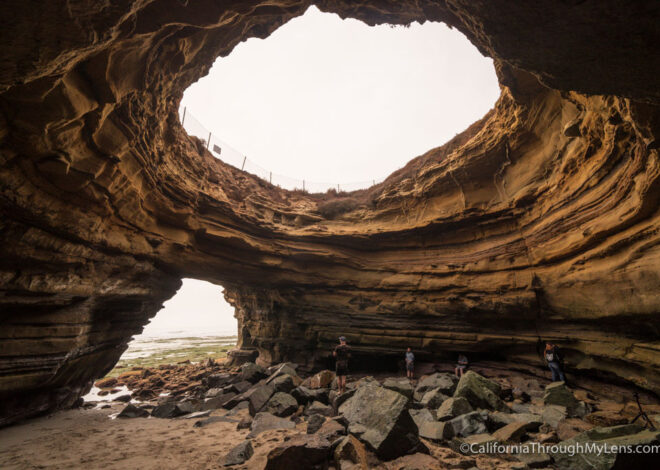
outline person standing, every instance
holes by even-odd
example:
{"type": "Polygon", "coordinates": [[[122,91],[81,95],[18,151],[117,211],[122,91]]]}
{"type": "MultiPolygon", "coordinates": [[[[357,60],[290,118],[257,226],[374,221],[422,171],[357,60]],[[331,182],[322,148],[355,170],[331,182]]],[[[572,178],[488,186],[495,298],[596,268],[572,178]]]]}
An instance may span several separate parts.
{"type": "Polygon", "coordinates": [[[338,391],[339,395],[345,393],[346,389],[346,376],[348,372],[348,363],[351,353],[350,348],[346,343],[346,338],[342,335],[339,339],[340,343],[334,350],[333,355],[336,359],[336,372],[338,391]]]}
{"type": "Polygon", "coordinates": [[[544,352],[544,356],[548,366],[552,373],[552,382],[560,381],[565,382],[565,377],[562,369],[561,362],[561,357],[558,350],[557,346],[550,342],[546,342],[546,347],[544,352]]]}
{"type": "Polygon", "coordinates": [[[406,352],[405,355],[405,361],[407,378],[411,380],[415,379],[414,378],[414,360],[415,358],[413,353],[410,347],[408,347],[406,352]]]}

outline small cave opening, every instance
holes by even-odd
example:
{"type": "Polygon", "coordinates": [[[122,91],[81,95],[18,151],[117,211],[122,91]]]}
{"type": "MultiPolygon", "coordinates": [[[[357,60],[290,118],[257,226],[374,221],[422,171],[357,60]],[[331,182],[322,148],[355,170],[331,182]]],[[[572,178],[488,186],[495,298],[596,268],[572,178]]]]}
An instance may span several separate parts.
{"type": "Polygon", "coordinates": [[[285,189],[318,193],[330,190],[353,191],[376,185],[414,158],[448,141],[484,116],[501,94],[492,59],[483,56],[461,32],[438,22],[370,26],[356,19],[342,19],[336,14],[322,12],[312,5],[303,15],[292,19],[264,39],[251,38],[237,45],[229,55],[217,59],[208,74],[186,89],[180,108],[180,117],[187,132],[201,139],[215,157],[285,189]]]}
{"type": "Polygon", "coordinates": [[[173,297],[166,301],[158,312],[144,328],[140,334],[133,336],[126,349],[113,369],[96,383],[85,399],[103,401],[114,400],[123,393],[128,393],[130,384],[134,397],[150,399],[160,395],[157,383],[145,383],[143,387],[131,382],[131,373],[142,379],[146,379],[151,370],[170,367],[174,364],[202,364],[210,359],[221,362],[227,357],[227,353],[237,345],[238,326],[233,307],[225,300],[223,287],[206,281],[188,278],[184,278],[180,288],[173,297]],[[117,382],[119,376],[126,377],[117,382]]]}

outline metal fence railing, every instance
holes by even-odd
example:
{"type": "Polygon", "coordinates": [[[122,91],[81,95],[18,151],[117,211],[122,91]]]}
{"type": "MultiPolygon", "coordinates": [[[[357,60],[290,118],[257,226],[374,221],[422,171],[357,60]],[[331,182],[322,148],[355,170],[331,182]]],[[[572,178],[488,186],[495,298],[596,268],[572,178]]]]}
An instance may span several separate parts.
{"type": "Polygon", "coordinates": [[[181,124],[189,135],[197,137],[203,141],[207,148],[215,157],[236,168],[253,174],[272,184],[288,190],[302,190],[312,193],[321,193],[333,189],[339,192],[348,192],[368,188],[382,182],[385,178],[376,179],[365,181],[343,183],[331,182],[320,182],[296,179],[274,173],[262,167],[249,159],[244,155],[216,136],[198,121],[184,106],[179,113],[181,124]]]}

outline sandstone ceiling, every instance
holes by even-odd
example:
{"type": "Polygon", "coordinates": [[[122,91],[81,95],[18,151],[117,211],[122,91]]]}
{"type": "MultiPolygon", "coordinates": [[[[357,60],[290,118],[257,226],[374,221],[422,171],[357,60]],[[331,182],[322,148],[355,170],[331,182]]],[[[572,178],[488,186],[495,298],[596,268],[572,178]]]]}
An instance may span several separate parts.
{"type": "Polygon", "coordinates": [[[241,347],[257,349],[263,361],[286,359],[317,365],[338,334],[345,334],[362,357],[381,356],[409,345],[437,357],[460,350],[519,363],[540,365],[534,346],[540,335],[566,346],[568,367],[660,392],[660,239],[658,135],[660,12],[656,2],[554,0],[542,3],[483,0],[262,1],[160,0],[98,2],[73,0],[45,2],[4,1],[0,6],[0,353],[0,424],[73,404],[90,383],[112,367],[130,340],[177,289],[183,276],[221,283],[237,309],[241,347]],[[462,31],[484,54],[494,58],[503,93],[492,111],[450,142],[415,159],[379,186],[352,194],[316,196],[282,190],[214,159],[196,139],[188,137],[177,120],[178,104],[186,87],[207,73],[214,60],[248,37],[264,37],[311,5],[371,24],[439,20],[462,31]]]}

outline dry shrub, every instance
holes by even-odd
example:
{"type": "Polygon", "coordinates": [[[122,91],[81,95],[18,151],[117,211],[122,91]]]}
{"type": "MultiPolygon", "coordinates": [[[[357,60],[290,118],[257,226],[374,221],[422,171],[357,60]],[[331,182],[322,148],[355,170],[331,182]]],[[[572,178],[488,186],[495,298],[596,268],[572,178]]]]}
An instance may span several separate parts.
{"type": "Polygon", "coordinates": [[[333,219],[339,216],[355,209],[359,206],[359,202],[355,198],[345,197],[322,202],[319,203],[317,207],[319,213],[326,219],[333,219]]]}

